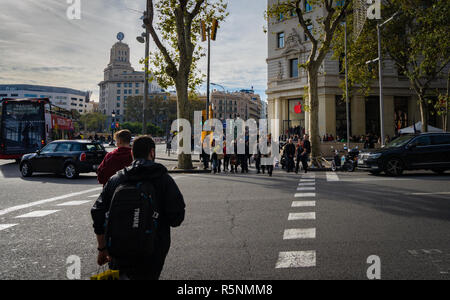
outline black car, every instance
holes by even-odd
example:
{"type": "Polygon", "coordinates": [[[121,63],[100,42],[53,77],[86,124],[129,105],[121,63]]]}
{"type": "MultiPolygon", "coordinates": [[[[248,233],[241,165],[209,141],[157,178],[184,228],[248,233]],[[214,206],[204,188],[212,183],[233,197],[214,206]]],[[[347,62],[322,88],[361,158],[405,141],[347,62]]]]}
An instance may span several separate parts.
{"type": "Polygon", "coordinates": [[[20,170],[23,177],[30,177],[35,172],[62,174],[69,179],[74,179],[81,173],[86,173],[95,172],[103,160],[107,153],[104,147],[100,144],[95,142],[82,140],[70,141],[61,140],[50,143],[40,150],[35,153],[24,155],[20,163],[20,170]]]}
{"type": "Polygon", "coordinates": [[[406,170],[431,170],[439,174],[441,174],[450,169],[450,133],[425,133],[423,134],[407,135],[399,137],[381,149],[369,152],[361,153],[358,158],[358,169],[367,170],[374,174],[378,174],[384,171],[387,175],[394,176],[400,176],[406,170]]]}

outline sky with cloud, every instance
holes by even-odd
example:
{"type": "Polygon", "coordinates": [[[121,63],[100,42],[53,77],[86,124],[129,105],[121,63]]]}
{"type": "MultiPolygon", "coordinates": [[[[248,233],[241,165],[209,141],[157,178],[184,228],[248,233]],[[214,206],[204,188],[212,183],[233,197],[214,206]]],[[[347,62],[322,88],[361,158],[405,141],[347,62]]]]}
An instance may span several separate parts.
{"type": "MultiPolygon", "coordinates": [[[[70,20],[66,13],[69,5],[67,0],[0,0],[0,84],[17,84],[21,83],[67,87],[76,89],[93,91],[93,100],[98,101],[98,83],[103,80],[103,71],[109,61],[110,48],[116,41],[117,32],[123,32],[125,36],[124,42],[131,47],[131,63],[136,70],[142,70],[139,60],[144,56],[144,45],[137,42],[136,38],[142,31],[140,18],[145,8],[145,0],[81,0],[81,20],[70,20]]],[[[264,93],[267,81],[267,69],[266,65],[267,49],[266,35],[263,31],[266,0],[228,0],[229,17],[219,30],[217,41],[212,43],[211,81],[224,86],[230,90],[253,87],[265,99],[264,93]]],[[[200,64],[200,68],[206,72],[206,58],[200,64]]],[[[199,91],[206,91],[204,86],[199,91]]]]}

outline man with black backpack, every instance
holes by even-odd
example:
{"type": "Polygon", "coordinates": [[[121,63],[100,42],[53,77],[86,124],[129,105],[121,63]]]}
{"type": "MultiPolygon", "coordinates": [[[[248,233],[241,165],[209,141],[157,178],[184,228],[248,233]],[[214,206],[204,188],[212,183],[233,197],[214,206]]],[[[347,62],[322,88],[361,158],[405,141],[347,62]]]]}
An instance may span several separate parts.
{"type": "Polygon", "coordinates": [[[155,163],[155,144],[151,137],[145,136],[136,139],[133,144],[132,152],[134,160],[131,166],[119,172],[111,178],[104,187],[100,196],[91,210],[94,229],[98,242],[98,264],[103,265],[109,262],[111,270],[119,270],[120,277],[124,279],[151,280],[159,279],[167,255],[170,247],[170,227],[179,227],[184,220],[185,212],[185,205],[183,197],[178,187],[163,165],[155,163]]]}

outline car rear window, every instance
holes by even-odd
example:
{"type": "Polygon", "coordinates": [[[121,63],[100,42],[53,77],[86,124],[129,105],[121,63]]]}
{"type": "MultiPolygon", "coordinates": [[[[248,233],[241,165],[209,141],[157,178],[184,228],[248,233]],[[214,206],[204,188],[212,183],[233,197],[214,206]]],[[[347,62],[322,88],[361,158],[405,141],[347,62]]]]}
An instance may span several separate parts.
{"type": "Polygon", "coordinates": [[[436,135],[431,137],[432,143],[432,145],[450,145],[450,135],[436,135]]]}
{"type": "Polygon", "coordinates": [[[102,151],[104,150],[102,146],[98,144],[88,144],[84,145],[85,150],[88,151],[102,151]]]}
{"type": "Polygon", "coordinates": [[[81,144],[80,144],[75,143],[71,145],[71,152],[78,152],[82,151],[82,149],[81,144]]]}

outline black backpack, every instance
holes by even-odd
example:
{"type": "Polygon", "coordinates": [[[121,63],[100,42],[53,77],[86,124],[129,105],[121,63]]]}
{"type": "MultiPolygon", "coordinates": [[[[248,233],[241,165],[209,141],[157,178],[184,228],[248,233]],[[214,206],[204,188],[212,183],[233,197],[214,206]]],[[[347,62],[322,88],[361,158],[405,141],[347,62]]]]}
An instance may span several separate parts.
{"type": "MultiPolygon", "coordinates": [[[[142,182],[132,182],[127,180],[116,189],[112,199],[110,209],[107,215],[106,222],[106,239],[108,252],[113,258],[122,264],[133,265],[138,263],[141,258],[151,256],[155,249],[156,233],[158,229],[159,214],[158,205],[155,196],[155,189],[152,183],[148,181],[142,182]]],[[[125,171],[124,175],[128,177],[125,171]]]]}

